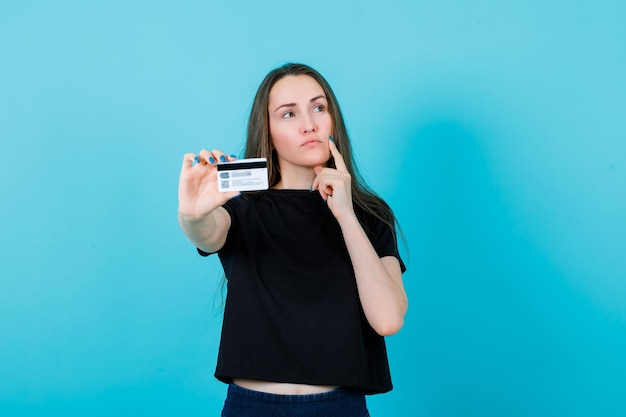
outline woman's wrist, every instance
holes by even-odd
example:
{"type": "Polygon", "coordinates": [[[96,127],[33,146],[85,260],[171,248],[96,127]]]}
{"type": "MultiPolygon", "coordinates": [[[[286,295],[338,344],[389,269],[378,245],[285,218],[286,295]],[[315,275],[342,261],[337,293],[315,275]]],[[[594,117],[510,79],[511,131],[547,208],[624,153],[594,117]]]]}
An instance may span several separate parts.
{"type": "Polygon", "coordinates": [[[350,230],[351,228],[358,227],[362,227],[354,211],[353,210],[347,213],[343,213],[339,218],[338,216],[337,221],[342,231],[350,230]]]}

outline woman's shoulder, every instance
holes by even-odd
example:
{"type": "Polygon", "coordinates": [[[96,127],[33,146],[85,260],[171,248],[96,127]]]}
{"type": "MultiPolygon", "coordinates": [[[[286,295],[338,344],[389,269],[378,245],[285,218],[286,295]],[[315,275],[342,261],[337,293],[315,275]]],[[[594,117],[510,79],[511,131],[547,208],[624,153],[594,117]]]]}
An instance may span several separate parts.
{"type": "Polygon", "coordinates": [[[375,221],[390,224],[392,224],[394,220],[394,216],[391,208],[384,199],[375,195],[368,195],[363,197],[360,202],[355,203],[355,212],[358,218],[369,221],[375,221]]]}

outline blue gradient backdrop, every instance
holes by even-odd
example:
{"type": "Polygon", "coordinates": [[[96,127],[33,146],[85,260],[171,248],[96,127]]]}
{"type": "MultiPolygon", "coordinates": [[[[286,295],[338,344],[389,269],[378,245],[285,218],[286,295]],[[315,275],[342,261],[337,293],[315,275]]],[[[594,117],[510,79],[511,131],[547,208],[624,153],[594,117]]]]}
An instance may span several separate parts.
{"type": "Polygon", "coordinates": [[[338,1],[323,0],[311,3],[240,1],[43,1],[1,2],[0,9],[0,416],[218,416],[226,388],[212,378],[220,329],[217,261],[199,258],[176,226],[176,186],[182,154],[209,146],[240,153],[246,119],[256,87],[268,70],[289,60],[309,63],[326,75],[340,99],[363,171],[376,190],[394,206],[408,240],[406,284],[411,304],[403,332],[387,339],[396,390],[368,400],[373,416],[626,416],[626,25],[626,5],[618,1],[338,1]]]}

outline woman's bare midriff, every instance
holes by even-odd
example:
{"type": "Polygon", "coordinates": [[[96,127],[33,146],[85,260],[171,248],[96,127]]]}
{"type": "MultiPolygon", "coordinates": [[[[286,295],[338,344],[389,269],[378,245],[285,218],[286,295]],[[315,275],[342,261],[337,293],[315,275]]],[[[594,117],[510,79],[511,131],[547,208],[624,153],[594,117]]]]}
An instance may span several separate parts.
{"type": "Polygon", "coordinates": [[[285,395],[306,395],[323,393],[332,391],[338,388],[337,386],[315,385],[281,383],[237,378],[232,380],[234,384],[244,388],[256,391],[274,394],[285,395]]]}

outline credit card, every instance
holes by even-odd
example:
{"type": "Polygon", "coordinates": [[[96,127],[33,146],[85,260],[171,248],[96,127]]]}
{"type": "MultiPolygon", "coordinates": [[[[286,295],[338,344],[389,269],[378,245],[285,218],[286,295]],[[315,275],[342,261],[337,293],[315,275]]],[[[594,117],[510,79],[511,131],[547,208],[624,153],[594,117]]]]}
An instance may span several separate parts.
{"type": "Polygon", "coordinates": [[[249,191],[264,190],[269,188],[268,183],[267,161],[266,158],[252,158],[248,159],[244,159],[227,162],[217,162],[218,180],[218,191],[222,192],[237,191],[249,191]]]}

